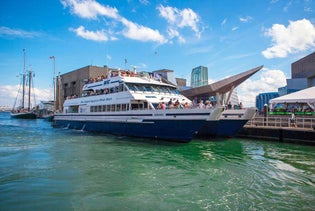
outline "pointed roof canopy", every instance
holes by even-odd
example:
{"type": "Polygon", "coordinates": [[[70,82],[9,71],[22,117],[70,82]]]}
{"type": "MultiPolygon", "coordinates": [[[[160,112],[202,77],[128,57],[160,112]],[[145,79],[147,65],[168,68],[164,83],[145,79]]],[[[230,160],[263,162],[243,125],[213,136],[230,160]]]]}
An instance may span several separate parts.
{"type": "Polygon", "coordinates": [[[239,85],[264,67],[262,66],[264,65],[257,67],[244,72],[230,77],[211,84],[186,90],[181,91],[181,95],[182,94],[188,98],[193,99],[194,97],[201,98],[207,98],[212,96],[216,96],[217,93],[222,94],[224,94],[230,91],[239,85]]]}

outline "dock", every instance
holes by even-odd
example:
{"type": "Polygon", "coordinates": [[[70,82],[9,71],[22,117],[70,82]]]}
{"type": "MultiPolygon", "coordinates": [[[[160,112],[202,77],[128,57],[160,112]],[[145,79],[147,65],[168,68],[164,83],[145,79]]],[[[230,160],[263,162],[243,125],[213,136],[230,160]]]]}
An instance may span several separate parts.
{"type": "Polygon", "coordinates": [[[271,140],[275,141],[284,142],[297,143],[302,144],[315,145],[315,117],[301,117],[297,118],[294,127],[290,123],[290,118],[286,116],[286,117],[273,116],[271,117],[261,117],[261,116],[253,119],[248,122],[237,135],[239,137],[246,138],[271,140]]]}

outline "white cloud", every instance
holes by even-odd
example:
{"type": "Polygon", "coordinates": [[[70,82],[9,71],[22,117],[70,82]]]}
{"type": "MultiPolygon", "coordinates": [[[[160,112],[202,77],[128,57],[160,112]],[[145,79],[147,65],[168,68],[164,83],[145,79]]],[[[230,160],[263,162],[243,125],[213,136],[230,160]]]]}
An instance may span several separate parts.
{"type": "Polygon", "coordinates": [[[0,28],[0,36],[18,37],[25,38],[31,38],[40,36],[40,33],[37,32],[27,31],[19,29],[14,29],[7,27],[3,26],[1,27],[0,28]]]}
{"type": "Polygon", "coordinates": [[[106,58],[107,60],[111,60],[113,58],[108,54],[107,53],[106,58]]]}
{"type": "Polygon", "coordinates": [[[230,30],[235,31],[239,29],[239,27],[237,26],[234,27],[230,30]]]}
{"type": "Polygon", "coordinates": [[[258,75],[259,79],[257,80],[248,79],[240,85],[237,87],[238,95],[240,99],[244,106],[248,107],[251,106],[255,106],[255,100],[257,95],[261,93],[270,92],[277,92],[278,88],[282,87],[286,85],[286,78],[284,72],[280,70],[272,70],[265,68],[264,68],[260,74],[258,72],[258,75]]]}
{"type": "Polygon", "coordinates": [[[75,29],[71,28],[69,30],[74,32],[79,36],[83,38],[88,40],[101,41],[105,41],[109,40],[109,39],[104,30],[98,31],[90,31],[86,30],[83,26],[81,26],[75,29]]]}
{"type": "MultiPolygon", "coordinates": [[[[120,16],[117,9],[109,6],[105,6],[100,4],[94,0],[62,0],[61,2],[65,7],[70,7],[71,12],[76,15],[83,18],[91,19],[95,19],[99,16],[103,16],[109,18],[113,20],[113,24],[105,31],[104,29],[95,31],[86,30],[84,26],[81,26],[75,29],[70,27],[70,31],[74,32],[79,36],[87,40],[100,41],[117,40],[118,38],[110,35],[115,34],[121,34],[127,38],[144,42],[150,41],[157,42],[164,45],[167,41],[162,34],[158,31],[133,22],[128,20],[124,17],[120,16]],[[116,23],[120,23],[124,26],[121,32],[114,32],[113,28],[117,26],[116,23]]],[[[143,0],[140,2],[143,4],[147,4],[150,2],[143,0]]]]}
{"type": "Polygon", "coordinates": [[[79,17],[91,19],[96,19],[98,15],[116,19],[117,18],[119,17],[117,9],[112,7],[106,6],[104,6],[93,0],[61,0],[61,4],[62,3],[64,7],[70,7],[72,13],[78,15],[79,17]]]}
{"type": "MultiPolygon", "coordinates": [[[[17,97],[18,92],[19,88],[19,85],[4,85],[0,86],[0,97],[1,101],[0,102],[0,106],[7,106],[11,108],[13,107],[15,100],[17,97]]],[[[34,88],[35,97],[36,101],[36,104],[39,104],[41,100],[42,101],[52,100],[53,98],[53,91],[50,89],[42,89],[34,88]]],[[[34,102],[33,98],[31,104],[32,103],[35,103],[34,102]]],[[[22,95],[19,95],[19,99],[21,96],[22,95]]],[[[16,102],[19,103],[21,102],[16,102]]],[[[33,93],[32,96],[33,97],[33,93]]]]}
{"type": "Polygon", "coordinates": [[[183,28],[187,27],[194,31],[196,35],[199,39],[201,35],[201,31],[198,27],[198,26],[200,19],[199,17],[192,9],[188,8],[181,10],[175,7],[172,7],[168,6],[164,7],[163,5],[159,5],[157,8],[160,14],[160,16],[164,18],[169,24],[169,28],[173,28],[171,29],[176,30],[179,28],[183,28]]]}
{"type": "Polygon", "coordinates": [[[140,3],[144,5],[149,5],[151,3],[147,0],[139,0],[140,3]]]}
{"type": "Polygon", "coordinates": [[[252,20],[253,18],[251,16],[247,16],[245,17],[241,17],[240,20],[241,22],[246,23],[252,20]]]}
{"type": "Polygon", "coordinates": [[[262,51],[263,56],[268,59],[280,57],[278,58],[284,58],[289,54],[301,52],[315,47],[315,27],[310,21],[306,19],[295,21],[290,21],[289,25],[286,27],[280,24],[275,24],[269,29],[265,32],[265,36],[272,37],[272,47],[267,48],[266,50],[262,51]]]}
{"type": "Polygon", "coordinates": [[[225,18],[221,23],[221,25],[225,25],[227,21],[227,18],[225,18]]]}
{"type": "Polygon", "coordinates": [[[127,20],[128,19],[122,18],[121,21],[126,28],[123,31],[123,35],[128,38],[136,40],[145,42],[146,41],[152,41],[157,42],[161,44],[166,43],[167,41],[164,37],[164,36],[160,34],[158,30],[154,30],[150,28],[140,25],[137,24],[127,20]]]}
{"type": "Polygon", "coordinates": [[[175,38],[176,36],[179,42],[180,43],[184,43],[186,42],[185,38],[181,36],[179,32],[175,29],[173,28],[169,28],[168,30],[168,34],[170,38],[171,39],[175,38]]]}

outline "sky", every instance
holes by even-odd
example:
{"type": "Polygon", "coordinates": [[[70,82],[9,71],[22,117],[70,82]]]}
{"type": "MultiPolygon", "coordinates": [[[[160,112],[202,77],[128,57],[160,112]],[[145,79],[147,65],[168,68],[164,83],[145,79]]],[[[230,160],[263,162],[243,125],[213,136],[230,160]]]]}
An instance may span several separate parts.
{"type": "Polygon", "coordinates": [[[55,57],[56,74],[63,74],[89,65],[102,66],[106,65],[112,68],[129,69],[136,67],[138,71],[152,71],[162,69],[173,69],[176,77],[188,79],[186,84],[190,85],[190,75],[193,68],[199,66],[208,66],[209,83],[217,81],[262,65],[263,69],[236,88],[240,99],[245,107],[255,106],[255,96],[264,92],[276,92],[278,88],[286,85],[286,79],[291,78],[291,64],[313,52],[315,48],[315,0],[171,0],[48,0],[44,1],[34,0],[23,1],[17,0],[1,0],[0,8],[0,106],[12,106],[16,97],[24,64],[23,49],[26,53],[26,67],[35,73],[34,84],[36,102],[53,99],[53,86],[54,66],[51,56],[55,57]]]}

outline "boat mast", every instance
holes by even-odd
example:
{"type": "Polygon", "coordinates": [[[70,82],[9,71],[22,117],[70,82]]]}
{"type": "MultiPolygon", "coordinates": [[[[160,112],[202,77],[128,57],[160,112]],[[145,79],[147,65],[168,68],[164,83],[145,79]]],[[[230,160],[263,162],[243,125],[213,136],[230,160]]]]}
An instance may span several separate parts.
{"type": "Polygon", "coordinates": [[[28,97],[28,111],[32,110],[31,109],[31,92],[32,78],[32,70],[30,65],[29,77],[28,75],[29,80],[29,84],[28,97]]]}
{"type": "Polygon", "coordinates": [[[23,78],[23,84],[22,99],[22,105],[21,105],[24,110],[24,103],[25,105],[24,100],[25,96],[26,82],[26,49],[23,49],[24,55],[24,63],[23,78]]]}

